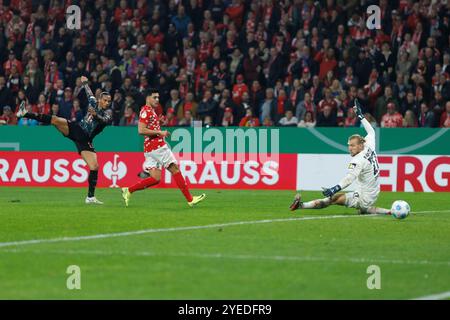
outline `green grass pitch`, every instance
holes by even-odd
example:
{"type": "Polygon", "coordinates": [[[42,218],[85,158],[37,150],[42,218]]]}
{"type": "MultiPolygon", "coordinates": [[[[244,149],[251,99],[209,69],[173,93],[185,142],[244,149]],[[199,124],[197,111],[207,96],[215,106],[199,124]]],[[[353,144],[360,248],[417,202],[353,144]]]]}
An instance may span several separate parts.
{"type": "MultiPolygon", "coordinates": [[[[396,199],[408,200],[414,213],[402,221],[388,216],[358,216],[353,209],[335,207],[319,210],[298,211],[293,215],[288,209],[295,192],[286,191],[244,191],[206,190],[207,199],[196,208],[189,208],[178,189],[149,189],[133,195],[129,208],[124,207],[118,189],[99,189],[96,196],[106,203],[102,206],[88,206],[84,204],[85,190],[77,188],[4,188],[0,189],[0,299],[409,299],[450,291],[450,209],[449,194],[440,193],[381,193],[378,206],[388,207],[396,199]],[[81,290],[67,290],[67,267],[75,264],[81,269],[81,290]],[[369,265],[379,265],[381,273],[381,289],[368,290],[369,265]],[[25,240],[40,240],[31,243],[25,240]]],[[[303,192],[304,200],[319,197],[319,192],[303,192]]]]}

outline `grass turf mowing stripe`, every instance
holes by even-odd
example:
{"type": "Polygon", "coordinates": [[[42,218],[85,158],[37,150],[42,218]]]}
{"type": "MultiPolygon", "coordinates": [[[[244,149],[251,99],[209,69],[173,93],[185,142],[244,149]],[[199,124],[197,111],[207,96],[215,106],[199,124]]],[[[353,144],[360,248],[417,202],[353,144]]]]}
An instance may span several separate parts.
{"type": "Polygon", "coordinates": [[[195,258],[218,259],[253,260],[293,261],[298,262],[332,262],[339,263],[343,262],[352,263],[378,263],[420,265],[439,265],[450,266],[450,261],[409,260],[377,258],[363,258],[349,257],[335,258],[315,256],[275,256],[259,255],[237,254],[207,253],[186,253],[166,252],[162,253],[145,251],[134,252],[124,251],[83,250],[30,250],[6,249],[0,251],[0,253],[20,253],[70,255],[90,255],[111,256],[116,255],[127,256],[150,257],[182,257],[195,258]]]}
{"type": "Polygon", "coordinates": [[[437,294],[429,295],[417,298],[411,299],[414,300],[441,300],[445,299],[450,298],[450,291],[448,291],[446,292],[439,293],[437,294]]]}
{"type": "MultiPolygon", "coordinates": [[[[247,221],[240,221],[218,224],[179,227],[167,228],[148,229],[115,233],[100,234],[75,237],[68,237],[48,239],[38,239],[7,242],[0,242],[0,248],[15,246],[20,246],[45,243],[51,243],[88,240],[130,236],[150,233],[167,232],[192,230],[207,229],[221,227],[225,227],[241,225],[262,224],[267,223],[296,221],[330,219],[354,218],[367,217],[375,217],[384,216],[384,214],[375,214],[371,215],[348,215],[314,216],[309,216],[297,218],[274,219],[270,219],[247,221]]],[[[450,212],[450,210],[443,210],[441,211],[427,211],[411,212],[415,214],[427,213],[450,212]]]]}

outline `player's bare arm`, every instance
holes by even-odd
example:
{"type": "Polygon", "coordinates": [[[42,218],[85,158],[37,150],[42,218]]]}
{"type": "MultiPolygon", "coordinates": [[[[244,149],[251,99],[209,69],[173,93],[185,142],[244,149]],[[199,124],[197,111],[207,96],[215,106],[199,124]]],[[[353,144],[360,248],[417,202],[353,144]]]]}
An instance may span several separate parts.
{"type": "Polygon", "coordinates": [[[139,122],[138,127],[138,133],[141,135],[143,135],[151,137],[166,137],[170,135],[170,132],[165,130],[164,131],[158,130],[152,130],[147,128],[145,123],[139,122]]]}

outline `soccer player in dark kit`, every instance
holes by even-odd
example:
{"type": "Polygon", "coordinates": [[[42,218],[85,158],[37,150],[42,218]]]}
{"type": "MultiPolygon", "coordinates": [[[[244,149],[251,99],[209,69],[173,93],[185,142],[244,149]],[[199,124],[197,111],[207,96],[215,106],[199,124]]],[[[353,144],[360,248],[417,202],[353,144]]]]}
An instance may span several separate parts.
{"type": "Polygon", "coordinates": [[[79,153],[90,169],[88,180],[89,183],[88,194],[85,200],[85,204],[104,204],[95,198],[95,189],[97,184],[99,167],[96,153],[92,144],[93,140],[104,128],[112,123],[112,112],[109,108],[111,101],[111,95],[107,92],[102,92],[98,102],[91,90],[88,84],[88,78],[83,76],[81,78],[82,85],[88,97],[89,104],[87,112],[85,116],[79,123],[70,121],[64,118],[50,115],[26,112],[25,103],[22,103],[17,114],[18,118],[22,117],[36,120],[45,124],[49,124],[53,125],[66,137],[72,140],[75,144],[79,153]]]}

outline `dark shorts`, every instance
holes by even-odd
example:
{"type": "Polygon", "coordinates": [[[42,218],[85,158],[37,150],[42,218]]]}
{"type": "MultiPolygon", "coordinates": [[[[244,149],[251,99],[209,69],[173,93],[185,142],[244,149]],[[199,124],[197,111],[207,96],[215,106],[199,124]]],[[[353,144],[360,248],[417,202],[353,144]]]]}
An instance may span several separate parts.
{"type": "Polygon", "coordinates": [[[67,138],[71,139],[75,144],[77,148],[79,155],[82,151],[86,151],[95,152],[95,150],[92,144],[92,141],[82,128],[75,122],[68,121],[69,134],[68,134],[67,138]]]}

